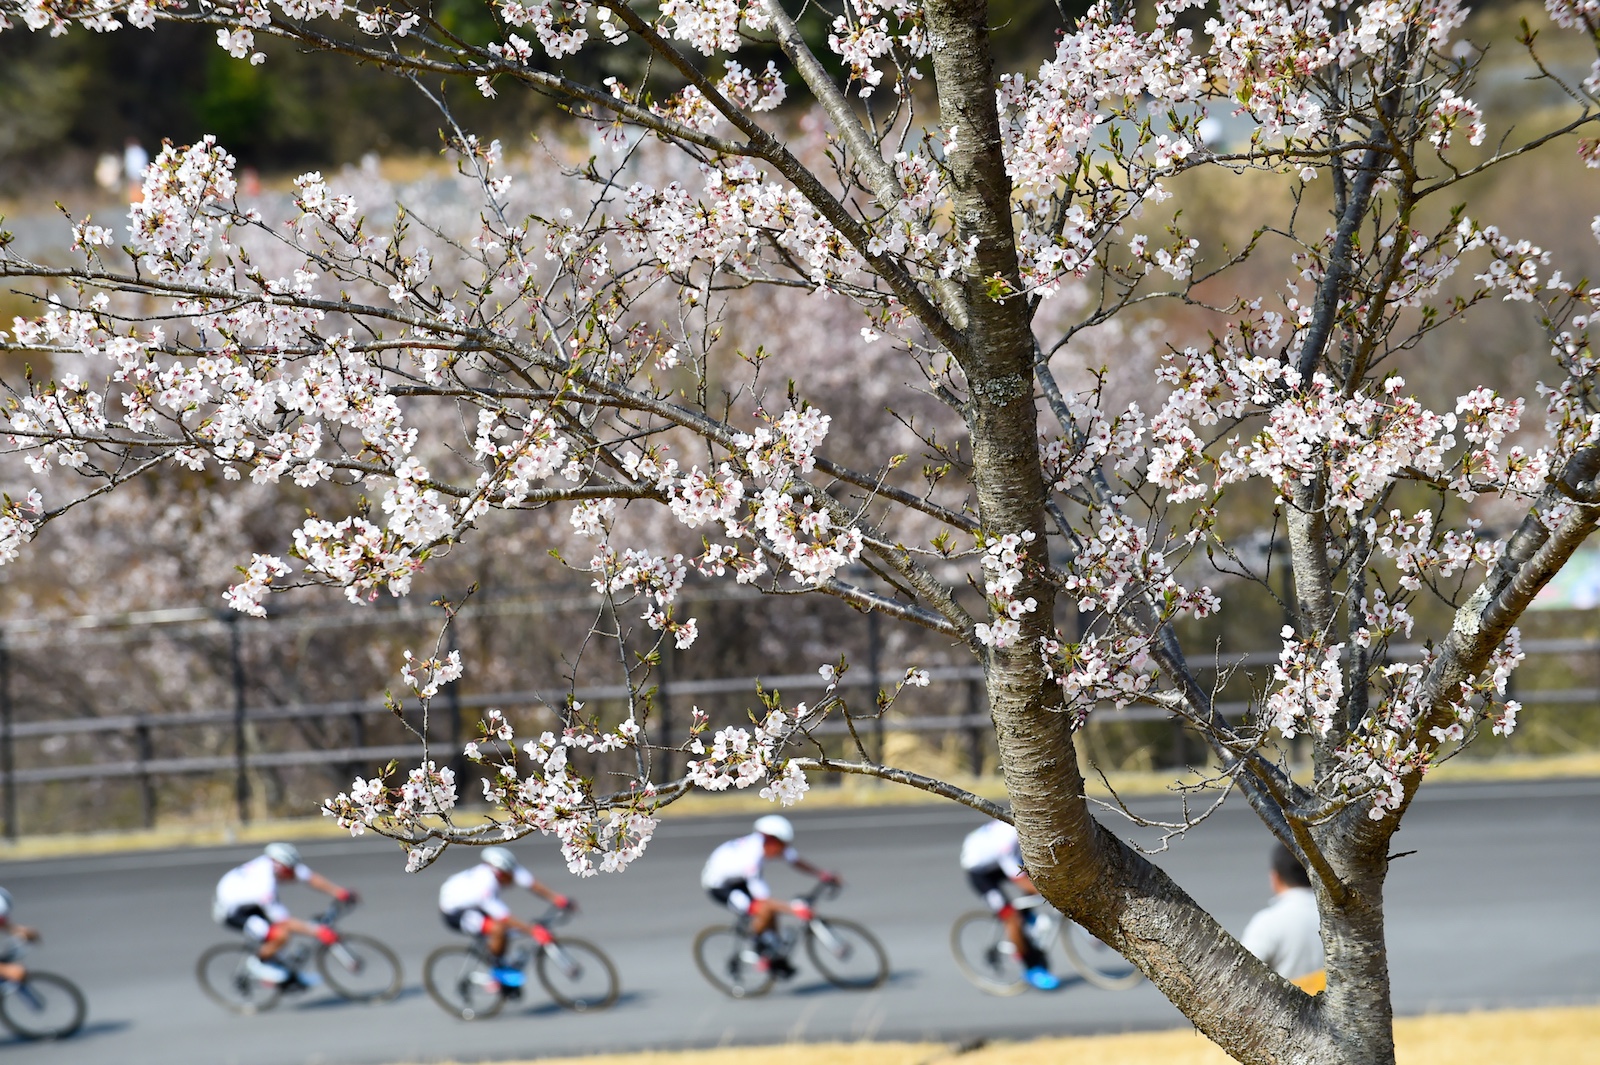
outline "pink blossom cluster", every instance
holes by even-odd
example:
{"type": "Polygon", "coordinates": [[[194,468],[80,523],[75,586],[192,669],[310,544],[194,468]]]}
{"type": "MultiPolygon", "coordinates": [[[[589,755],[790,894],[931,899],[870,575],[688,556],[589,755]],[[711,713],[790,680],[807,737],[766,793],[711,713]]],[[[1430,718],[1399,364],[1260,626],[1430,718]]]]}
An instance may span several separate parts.
{"type": "Polygon", "coordinates": [[[1065,711],[1073,717],[1075,726],[1081,726],[1096,705],[1106,702],[1119,709],[1144,700],[1157,691],[1160,678],[1151,656],[1155,640],[1130,626],[1115,626],[1108,632],[1089,631],[1077,642],[1067,642],[1059,635],[1042,641],[1041,648],[1048,674],[1062,690],[1065,711]]]}
{"type": "Polygon", "coordinates": [[[1169,502],[1193,501],[1255,476],[1267,479],[1286,497],[1296,485],[1329,470],[1329,503],[1353,517],[1404,475],[1443,478],[1467,501],[1483,490],[1529,496],[1540,490],[1560,452],[1501,446],[1520,424],[1521,400],[1507,400],[1482,387],[1457,400],[1456,411],[1439,415],[1404,393],[1405,379],[1391,374],[1373,391],[1344,396],[1327,375],[1317,372],[1303,388],[1296,383],[1292,368],[1276,360],[1219,357],[1216,353],[1190,350],[1170,356],[1159,376],[1174,388],[1151,423],[1149,480],[1167,490],[1169,502]],[[1204,427],[1251,414],[1265,420],[1253,437],[1228,437],[1225,448],[1212,454],[1202,446],[1204,427]],[[1214,475],[1209,485],[1200,475],[1209,467],[1214,475]]]}
{"type": "Polygon", "coordinates": [[[862,98],[869,97],[882,83],[884,72],[880,64],[887,58],[894,69],[891,87],[897,95],[906,92],[910,83],[922,77],[915,61],[929,55],[931,42],[924,26],[921,5],[903,0],[847,0],[844,13],[834,18],[828,39],[828,47],[849,66],[851,80],[862,98]]]}
{"type": "Polygon", "coordinates": [[[1326,736],[1333,726],[1344,692],[1344,674],[1340,659],[1343,643],[1320,648],[1316,640],[1300,640],[1292,626],[1285,626],[1282,633],[1284,644],[1274,676],[1277,686],[1265,700],[1264,713],[1271,726],[1290,739],[1303,730],[1319,736],[1326,736]]]}
{"type": "Polygon", "coordinates": [[[751,276],[761,273],[761,239],[768,238],[803,262],[811,282],[825,286],[856,277],[865,269],[865,259],[803,195],[780,182],[772,181],[748,158],[701,166],[702,185],[698,196],[676,182],[659,189],[640,181],[628,189],[624,209],[629,228],[623,231],[624,250],[652,257],[665,270],[680,274],[696,266],[717,268],[751,276]]]}
{"type": "Polygon", "coordinates": [[[743,42],[741,28],[757,34],[769,27],[770,18],[760,0],[665,0],[660,9],[661,20],[673,39],[686,42],[703,54],[709,56],[719,52],[736,52],[743,42]]]}
{"type": "Polygon", "coordinates": [[[1093,471],[1110,462],[1118,472],[1126,473],[1142,463],[1145,457],[1143,439],[1145,431],[1144,416],[1137,402],[1130,402],[1123,412],[1108,420],[1096,404],[1073,400],[1068,404],[1076,432],[1070,437],[1060,436],[1044,441],[1040,453],[1045,476],[1056,492],[1070,491],[1093,471]]]}
{"type": "Polygon", "coordinates": [[[1017,592],[1024,579],[1028,553],[1026,546],[1033,543],[1037,537],[1031,530],[1024,530],[1020,533],[1001,535],[984,544],[980,543],[985,595],[989,605],[992,623],[980,623],[974,627],[974,635],[980,643],[998,650],[1011,646],[1020,640],[1023,616],[1038,610],[1038,602],[1031,596],[1019,596],[1017,592]]]}
{"type": "Polygon", "coordinates": [[[1429,141],[1434,147],[1442,150],[1450,146],[1455,131],[1464,125],[1467,130],[1469,144],[1476,146],[1482,143],[1487,131],[1480,107],[1447,87],[1442,89],[1434,110],[1429,117],[1429,141]]]}
{"type": "Polygon", "coordinates": [[[786,806],[798,802],[809,788],[803,772],[786,759],[783,752],[790,739],[801,731],[805,720],[813,711],[804,702],[791,711],[774,708],[752,729],[730,727],[716,731],[709,749],[698,737],[691,741],[690,750],[701,757],[689,760],[686,767],[687,779],[695,785],[710,791],[745,788],[763,783],[762,797],[786,806]]]}
{"type": "Polygon", "coordinates": [[[1406,592],[1419,590],[1425,581],[1448,578],[1472,565],[1486,570],[1496,562],[1504,548],[1504,542],[1481,538],[1476,534],[1480,524],[1476,519],[1469,521],[1463,530],[1436,527],[1434,511],[1424,508],[1408,518],[1400,510],[1390,510],[1381,522],[1375,517],[1366,521],[1366,534],[1380,555],[1392,563],[1397,571],[1399,588],[1406,592]]]}
{"type": "Polygon", "coordinates": [[[466,757],[494,772],[482,782],[485,800],[508,816],[492,830],[504,838],[514,838],[532,830],[555,835],[561,842],[563,855],[571,872],[583,876],[622,869],[642,855],[658,821],[647,812],[656,796],[653,787],[640,783],[627,803],[604,808],[585,777],[572,766],[571,754],[602,755],[636,746],[640,732],[632,716],[611,730],[581,723],[576,716],[581,704],[568,708],[574,722],[559,733],[547,730],[517,747],[515,731],[504,714],[491,710],[482,724],[484,742],[467,745],[466,757]]]}
{"type": "Polygon", "coordinates": [[[403,652],[404,662],[401,673],[404,680],[421,701],[431,700],[442,686],[460,678],[464,669],[459,650],[452,650],[442,659],[436,656],[418,660],[408,648],[403,652]]]}

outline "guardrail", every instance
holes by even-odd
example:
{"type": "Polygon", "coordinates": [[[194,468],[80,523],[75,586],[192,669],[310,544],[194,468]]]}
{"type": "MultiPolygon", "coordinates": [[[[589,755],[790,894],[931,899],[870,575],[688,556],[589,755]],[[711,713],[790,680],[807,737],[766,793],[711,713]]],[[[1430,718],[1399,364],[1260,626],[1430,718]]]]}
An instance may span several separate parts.
{"type": "MultiPolygon", "coordinates": [[[[393,713],[382,700],[356,700],[269,707],[246,707],[242,684],[237,687],[234,707],[169,714],[125,714],[69,720],[13,722],[4,680],[5,646],[0,643],[0,784],[6,837],[15,838],[17,831],[17,786],[136,777],[140,784],[146,823],[153,823],[157,777],[232,772],[240,821],[249,821],[250,772],[282,767],[372,764],[419,755],[420,743],[355,745],[305,750],[252,750],[247,738],[251,724],[309,719],[350,718],[359,737],[366,717],[393,713]],[[52,735],[120,734],[132,741],[135,757],[68,765],[15,767],[14,743],[52,735]],[[154,758],[153,731],[233,724],[233,750],[227,754],[154,758]]],[[[965,712],[947,715],[874,717],[856,724],[880,754],[886,733],[939,733],[965,735],[971,771],[982,772],[989,722],[983,697],[983,672],[979,666],[927,669],[931,685],[959,685],[965,689],[965,712]]],[[[470,711],[551,704],[550,693],[532,690],[464,694],[451,687],[444,690],[434,709],[429,740],[458,762],[463,744],[465,715],[470,711]]],[[[757,685],[796,694],[822,690],[826,684],[817,673],[662,681],[656,688],[663,725],[670,730],[672,700],[756,690],[757,685]]],[[[1517,692],[1515,697],[1525,706],[1579,706],[1600,704],[1600,686],[1517,692]]],[[[1585,654],[1600,657],[1600,640],[1527,640],[1522,647],[1528,655],[1585,654]]],[[[1095,723],[1176,720],[1170,712],[1155,707],[1135,707],[1094,714],[1095,723]]],[[[1202,670],[1276,663],[1277,651],[1265,651],[1219,657],[1202,670]]],[[[583,688],[573,693],[578,700],[590,703],[628,699],[629,689],[620,685],[583,688]]],[[[877,689],[895,672],[840,677],[839,687],[877,689]]],[[[815,730],[822,736],[845,734],[850,727],[842,721],[828,721],[815,730]]],[[[1244,702],[1224,702],[1216,708],[1226,717],[1243,715],[1250,706],[1244,702]]],[[[1392,647],[1391,658],[1415,657],[1421,647],[1392,647]]],[[[671,744],[670,731],[661,741],[671,744]]]]}

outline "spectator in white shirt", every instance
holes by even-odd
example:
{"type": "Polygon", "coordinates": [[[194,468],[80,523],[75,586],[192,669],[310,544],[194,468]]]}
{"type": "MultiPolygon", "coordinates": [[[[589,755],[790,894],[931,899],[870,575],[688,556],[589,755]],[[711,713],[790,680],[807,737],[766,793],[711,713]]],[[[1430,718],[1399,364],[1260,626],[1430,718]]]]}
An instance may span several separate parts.
{"type": "Polygon", "coordinates": [[[1241,943],[1285,978],[1314,993],[1325,984],[1325,964],[1317,903],[1306,871],[1294,854],[1280,843],[1274,848],[1268,878],[1274,895],[1268,905],[1251,919],[1241,938],[1241,943]]]}

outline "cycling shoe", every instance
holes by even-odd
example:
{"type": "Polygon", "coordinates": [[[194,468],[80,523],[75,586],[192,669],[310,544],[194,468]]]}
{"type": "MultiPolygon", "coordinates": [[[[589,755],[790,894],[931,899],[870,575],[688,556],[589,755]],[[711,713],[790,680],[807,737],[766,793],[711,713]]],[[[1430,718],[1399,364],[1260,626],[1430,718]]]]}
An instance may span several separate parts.
{"type": "Polygon", "coordinates": [[[1040,967],[1026,969],[1025,978],[1030,985],[1036,989],[1049,991],[1058,989],[1060,985],[1060,980],[1046,968],[1040,967]]]}

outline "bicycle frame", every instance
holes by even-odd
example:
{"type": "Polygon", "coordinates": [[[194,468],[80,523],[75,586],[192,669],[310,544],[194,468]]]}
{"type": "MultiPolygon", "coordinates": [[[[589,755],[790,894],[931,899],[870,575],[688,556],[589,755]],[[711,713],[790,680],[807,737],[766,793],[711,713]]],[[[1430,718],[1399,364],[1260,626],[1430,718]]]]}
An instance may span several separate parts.
{"type": "MultiPolygon", "coordinates": [[[[311,960],[316,948],[316,940],[302,936],[293,938],[279,953],[276,960],[290,969],[298,971],[306,966],[311,960]]],[[[354,905],[333,900],[322,912],[309,919],[312,924],[335,929],[338,922],[354,905]]],[[[339,938],[327,946],[338,962],[353,971],[358,971],[361,965],[339,938]]]]}
{"type": "MultiPolygon", "coordinates": [[[[567,975],[573,975],[577,970],[576,962],[561,948],[559,939],[553,934],[552,927],[570,920],[571,912],[552,905],[545,913],[527,922],[534,928],[530,934],[519,929],[510,929],[505,953],[499,963],[505,967],[525,972],[537,954],[544,954],[567,975]]],[[[485,938],[482,934],[475,937],[486,958],[493,961],[485,938]]]]}
{"type": "Polygon", "coordinates": [[[1012,900],[1011,905],[1023,915],[1023,934],[1042,953],[1048,954],[1058,941],[1065,917],[1053,913],[1047,901],[1040,895],[1022,895],[1012,900]]]}

